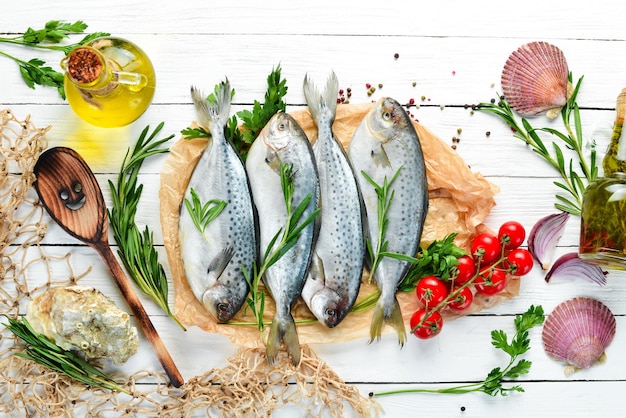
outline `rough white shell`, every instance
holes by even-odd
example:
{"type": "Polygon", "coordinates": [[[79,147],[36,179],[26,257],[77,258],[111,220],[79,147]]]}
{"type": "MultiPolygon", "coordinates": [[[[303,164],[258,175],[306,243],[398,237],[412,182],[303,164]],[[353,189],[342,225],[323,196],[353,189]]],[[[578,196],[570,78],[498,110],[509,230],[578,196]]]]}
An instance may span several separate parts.
{"type": "Polygon", "coordinates": [[[505,99],[514,110],[523,115],[535,115],[546,111],[548,117],[556,117],[561,108],[566,104],[571,88],[568,78],[568,66],[564,54],[557,46],[544,42],[533,42],[523,45],[511,54],[505,64],[501,78],[501,83],[505,99]]]}
{"type": "Polygon", "coordinates": [[[598,300],[587,297],[578,297],[566,301],[558,305],[546,319],[543,329],[542,338],[546,353],[555,360],[562,361],[579,369],[585,369],[590,367],[603,357],[605,350],[615,336],[616,324],[614,316],[608,307],[598,300]]]}
{"type": "Polygon", "coordinates": [[[86,360],[95,359],[110,359],[117,364],[121,364],[138,351],[138,341],[137,330],[131,323],[129,315],[118,308],[111,299],[92,287],[78,286],[68,286],[49,289],[33,298],[28,305],[26,318],[35,331],[48,337],[56,344],[66,350],[76,351],[83,354],[86,360]]]}

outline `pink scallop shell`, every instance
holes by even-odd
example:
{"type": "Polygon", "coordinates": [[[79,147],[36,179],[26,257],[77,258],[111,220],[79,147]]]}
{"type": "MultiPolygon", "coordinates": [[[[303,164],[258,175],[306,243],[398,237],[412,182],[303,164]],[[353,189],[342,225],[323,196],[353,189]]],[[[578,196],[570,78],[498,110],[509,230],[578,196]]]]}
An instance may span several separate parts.
{"type": "Polygon", "coordinates": [[[557,47],[546,42],[533,42],[523,45],[511,54],[505,64],[501,78],[501,83],[505,99],[514,110],[523,115],[535,115],[545,111],[550,111],[547,116],[556,117],[561,108],[565,105],[569,96],[568,76],[569,72],[567,63],[563,52],[557,47]]]}
{"type": "Polygon", "coordinates": [[[543,326],[542,339],[546,353],[555,360],[562,361],[581,369],[589,368],[601,358],[614,336],[616,328],[616,321],[610,309],[601,302],[595,299],[586,297],[578,297],[560,303],[547,318],[543,326]]]}

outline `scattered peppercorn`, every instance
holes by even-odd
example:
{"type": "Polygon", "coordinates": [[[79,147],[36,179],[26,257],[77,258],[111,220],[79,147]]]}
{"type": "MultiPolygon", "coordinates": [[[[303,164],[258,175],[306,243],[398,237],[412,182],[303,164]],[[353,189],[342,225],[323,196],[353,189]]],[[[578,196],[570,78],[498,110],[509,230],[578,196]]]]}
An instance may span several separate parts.
{"type": "Polygon", "coordinates": [[[466,410],[465,406],[461,406],[460,410],[462,411],[460,412],[464,412],[466,410]]]}
{"type": "Polygon", "coordinates": [[[415,103],[414,97],[413,99],[412,97],[409,101],[410,106],[411,105],[414,105],[415,103]]]}
{"type": "Polygon", "coordinates": [[[415,87],[417,83],[414,81],[412,83],[413,88],[414,87],[415,87]]]}
{"type": "Polygon", "coordinates": [[[457,149],[457,146],[453,144],[451,147],[454,151],[455,150],[457,149]]]}
{"type": "Polygon", "coordinates": [[[382,89],[383,88],[383,84],[381,83],[379,83],[378,86],[379,89],[382,89]]]}
{"type": "Polygon", "coordinates": [[[489,137],[491,133],[490,131],[487,131],[486,134],[487,137],[489,137]]]}
{"type": "Polygon", "coordinates": [[[489,101],[493,104],[495,103],[495,99],[493,98],[489,101]]]}
{"type": "Polygon", "coordinates": [[[460,134],[462,133],[462,128],[457,128],[457,133],[460,134]]]}
{"type": "Polygon", "coordinates": [[[427,98],[425,96],[421,96],[421,100],[423,101],[427,98]]]}
{"type": "Polygon", "coordinates": [[[395,59],[398,59],[399,57],[399,53],[395,53],[394,56],[395,59]]]}
{"type": "Polygon", "coordinates": [[[371,84],[370,83],[366,83],[366,85],[365,85],[367,89],[370,89],[371,88],[371,84]]]}

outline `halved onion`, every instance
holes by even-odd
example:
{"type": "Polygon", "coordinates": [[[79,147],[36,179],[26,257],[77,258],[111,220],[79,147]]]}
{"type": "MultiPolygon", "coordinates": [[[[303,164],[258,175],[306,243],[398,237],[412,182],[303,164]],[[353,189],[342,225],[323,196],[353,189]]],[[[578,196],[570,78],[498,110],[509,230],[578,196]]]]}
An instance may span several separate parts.
{"type": "Polygon", "coordinates": [[[528,238],[528,249],[543,270],[547,270],[553,258],[556,246],[563,234],[566,223],[570,216],[568,212],[561,212],[556,214],[552,214],[540,219],[533,227],[530,232],[528,238]]]}
{"type": "Polygon", "coordinates": [[[548,272],[545,277],[546,282],[550,282],[551,279],[558,280],[562,279],[567,281],[571,281],[577,279],[581,279],[595,283],[596,283],[602,286],[606,284],[606,276],[608,272],[604,271],[599,267],[585,262],[579,258],[578,253],[573,252],[571,253],[567,253],[558,258],[548,272]]]}

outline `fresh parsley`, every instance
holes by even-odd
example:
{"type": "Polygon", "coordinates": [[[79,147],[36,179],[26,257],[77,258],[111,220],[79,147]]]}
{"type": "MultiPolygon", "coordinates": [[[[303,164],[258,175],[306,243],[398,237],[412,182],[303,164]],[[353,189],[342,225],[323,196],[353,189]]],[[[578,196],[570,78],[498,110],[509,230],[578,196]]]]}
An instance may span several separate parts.
{"type": "MultiPolygon", "coordinates": [[[[271,72],[267,78],[267,88],[263,104],[255,99],[252,110],[242,110],[231,117],[227,122],[225,129],[225,136],[233,145],[244,160],[251,145],[264,127],[274,114],[286,111],[286,103],[284,99],[288,89],[286,84],[286,80],[282,78],[280,64],[271,70],[271,72]],[[238,123],[241,119],[241,125],[238,123]]],[[[205,128],[199,127],[194,128],[187,128],[181,131],[184,139],[206,138],[210,137],[210,133],[205,128]]],[[[206,98],[210,102],[213,100],[214,94],[213,93],[206,98]]]]}
{"type": "MultiPolygon", "coordinates": [[[[76,43],[65,45],[59,45],[60,42],[66,39],[71,35],[84,33],[88,26],[83,21],[77,21],[73,23],[64,22],[59,20],[51,20],[41,29],[28,28],[23,35],[12,37],[0,37],[0,43],[11,44],[25,47],[61,51],[66,55],[74,49],[98,37],[110,35],[108,33],[100,32],[89,34],[80,41],[76,43]]],[[[28,87],[34,89],[35,85],[48,86],[56,88],[61,98],[65,99],[64,82],[64,74],[46,65],[45,60],[34,58],[27,61],[0,50],[0,54],[16,62],[23,80],[28,87]]]]}
{"type": "Polygon", "coordinates": [[[541,325],[544,320],[544,312],[542,307],[532,305],[525,313],[516,315],[514,322],[515,328],[515,333],[510,341],[505,331],[501,330],[493,330],[491,334],[493,346],[509,355],[509,362],[503,367],[496,367],[490,371],[484,381],[446,388],[436,389],[422,389],[418,388],[376,393],[370,393],[370,396],[383,396],[404,393],[434,393],[457,394],[476,392],[482,392],[491,396],[506,396],[511,392],[525,392],[520,384],[506,385],[509,380],[516,379],[529,373],[532,363],[528,360],[518,358],[530,349],[530,341],[529,331],[536,326],[541,325]]]}

